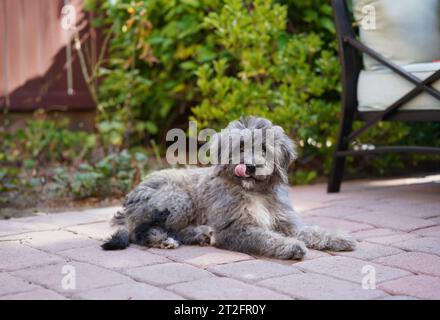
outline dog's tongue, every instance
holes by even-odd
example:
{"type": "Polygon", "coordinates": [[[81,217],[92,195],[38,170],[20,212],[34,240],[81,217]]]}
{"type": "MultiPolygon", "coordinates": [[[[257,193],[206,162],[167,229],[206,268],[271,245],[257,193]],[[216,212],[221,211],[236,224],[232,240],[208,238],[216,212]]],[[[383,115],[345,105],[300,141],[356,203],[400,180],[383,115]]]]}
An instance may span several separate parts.
{"type": "Polygon", "coordinates": [[[234,174],[239,177],[249,177],[248,173],[247,175],[246,172],[246,165],[242,164],[238,164],[235,168],[234,170],[234,174]]]}

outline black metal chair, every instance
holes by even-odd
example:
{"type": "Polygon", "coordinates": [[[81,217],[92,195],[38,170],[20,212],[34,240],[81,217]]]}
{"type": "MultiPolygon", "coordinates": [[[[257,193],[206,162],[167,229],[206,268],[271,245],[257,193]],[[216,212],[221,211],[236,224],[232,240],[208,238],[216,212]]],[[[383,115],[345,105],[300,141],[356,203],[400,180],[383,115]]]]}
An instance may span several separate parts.
{"type": "Polygon", "coordinates": [[[440,148],[420,146],[384,146],[369,150],[349,150],[350,142],[378,122],[383,121],[426,122],[440,121],[440,110],[411,110],[399,111],[399,107],[424,92],[440,100],[440,92],[430,85],[440,79],[440,69],[423,81],[413,75],[375,51],[358,41],[353,27],[352,16],[348,9],[346,0],[332,0],[333,11],[336,28],[340,59],[342,66],[342,83],[343,87],[342,100],[342,110],[340,118],[340,125],[327,191],[330,193],[339,192],[344,170],[346,156],[357,156],[369,154],[377,154],[390,152],[409,153],[431,153],[440,154],[440,148]],[[362,52],[383,64],[397,74],[415,85],[412,90],[382,111],[374,111],[362,112],[358,111],[357,90],[358,77],[362,68],[362,52]],[[353,132],[352,125],[354,120],[364,121],[363,126],[353,132]]]}

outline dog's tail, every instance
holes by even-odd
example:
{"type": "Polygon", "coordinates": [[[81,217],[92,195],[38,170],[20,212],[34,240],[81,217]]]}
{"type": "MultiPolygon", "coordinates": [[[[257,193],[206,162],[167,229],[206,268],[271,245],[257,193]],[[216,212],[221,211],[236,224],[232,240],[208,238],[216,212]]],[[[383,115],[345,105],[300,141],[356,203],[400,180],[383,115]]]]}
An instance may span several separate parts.
{"type": "Polygon", "coordinates": [[[129,240],[129,233],[128,229],[124,226],[119,229],[103,244],[101,246],[103,250],[120,250],[124,249],[129,246],[130,241],[129,240]]]}

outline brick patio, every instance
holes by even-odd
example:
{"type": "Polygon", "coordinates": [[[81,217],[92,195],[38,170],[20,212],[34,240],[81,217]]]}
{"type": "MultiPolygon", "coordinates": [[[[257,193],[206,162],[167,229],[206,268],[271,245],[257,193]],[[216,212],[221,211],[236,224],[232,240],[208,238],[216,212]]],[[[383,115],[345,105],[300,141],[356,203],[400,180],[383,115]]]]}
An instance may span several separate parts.
{"type": "Polygon", "coordinates": [[[305,221],[327,227],[345,229],[360,241],[357,251],[341,253],[310,251],[304,261],[280,261],[207,247],[181,247],[175,250],[144,249],[133,245],[125,251],[105,252],[100,249],[100,241],[111,233],[112,229],[106,222],[118,208],[105,208],[0,221],[0,299],[415,299],[440,299],[440,175],[421,178],[349,182],[344,184],[341,193],[327,195],[324,185],[291,188],[291,195],[295,208],[305,221]],[[365,266],[374,267],[377,289],[363,289],[362,280],[365,275],[361,272],[365,266]],[[66,277],[73,275],[67,270],[75,270],[75,288],[62,286],[66,277]]]}

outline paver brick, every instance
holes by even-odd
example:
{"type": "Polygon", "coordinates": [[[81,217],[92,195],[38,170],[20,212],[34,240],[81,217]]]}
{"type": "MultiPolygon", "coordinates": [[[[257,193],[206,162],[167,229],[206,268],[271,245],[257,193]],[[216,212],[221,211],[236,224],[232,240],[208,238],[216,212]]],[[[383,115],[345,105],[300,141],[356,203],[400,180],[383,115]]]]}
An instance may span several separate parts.
{"type": "MultiPolygon", "coordinates": [[[[332,256],[330,254],[324,251],[321,251],[312,249],[308,249],[308,250],[303,260],[305,261],[312,260],[320,258],[332,256]]],[[[299,261],[295,260],[294,259],[294,263],[296,263],[299,261]]],[[[284,261],[292,261],[290,260],[281,260],[284,261]]]]}
{"type": "Polygon", "coordinates": [[[312,210],[320,208],[324,208],[330,206],[328,203],[324,203],[316,201],[301,200],[293,201],[293,207],[296,213],[301,216],[306,216],[309,214],[310,210],[312,210]]]}
{"type": "Polygon", "coordinates": [[[218,300],[280,300],[291,299],[287,296],[268,289],[247,284],[233,279],[226,278],[208,277],[210,278],[205,278],[194,281],[173,285],[166,288],[191,299],[218,300]]]}
{"type": "Polygon", "coordinates": [[[414,297],[408,296],[394,295],[396,296],[387,296],[380,299],[378,300],[418,300],[418,299],[414,297]]]}
{"type": "Polygon", "coordinates": [[[365,241],[384,245],[392,245],[396,243],[419,237],[418,235],[410,233],[397,233],[393,235],[382,236],[378,237],[372,237],[365,240],[365,241]]]}
{"type": "Polygon", "coordinates": [[[39,287],[33,284],[28,281],[18,278],[6,273],[0,273],[0,298],[2,295],[13,294],[28,291],[34,290],[38,288],[39,287]]]}
{"type": "MultiPolygon", "coordinates": [[[[438,225],[440,224],[440,216],[438,217],[431,218],[428,220],[432,221],[438,225]]],[[[440,204],[439,205],[440,207],[440,204]]]]}
{"type": "Polygon", "coordinates": [[[364,240],[377,237],[381,237],[395,235],[402,234],[401,232],[397,232],[389,229],[383,228],[377,228],[373,229],[363,230],[351,233],[352,236],[357,240],[364,240]]]}
{"type": "Polygon", "coordinates": [[[303,260],[284,260],[273,258],[261,256],[256,256],[254,257],[260,261],[266,261],[282,265],[288,266],[292,266],[301,261],[305,261],[317,259],[325,257],[329,257],[332,255],[327,252],[311,249],[307,249],[307,252],[303,260]]]}
{"type": "Polygon", "coordinates": [[[357,214],[363,214],[370,211],[367,209],[354,208],[345,206],[339,206],[335,203],[334,205],[327,207],[311,210],[307,212],[307,216],[322,216],[342,219],[347,216],[357,214]]]}
{"type": "Polygon", "coordinates": [[[167,258],[159,255],[153,254],[145,250],[141,250],[138,248],[133,246],[123,250],[105,251],[97,244],[89,247],[77,249],[73,249],[60,252],[59,254],[67,258],[81,262],[85,262],[111,269],[124,269],[169,262],[167,258]]]}
{"type": "Polygon", "coordinates": [[[177,263],[168,263],[164,264],[149,266],[135,268],[126,270],[125,273],[137,281],[144,282],[155,285],[165,286],[181,282],[193,281],[199,279],[213,276],[210,272],[187,264],[177,263]]]}
{"type": "Polygon", "coordinates": [[[387,256],[394,255],[404,252],[401,250],[393,247],[380,245],[366,242],[360,242],[354,251],[342,252],[337,252],[333,254],[337,255],[355,258],[363,260],[372,260],[377,258],[387,256]]]}
{"type": "Polygon", "coordinates": [[[17,293],[0,297],[0,300],[66,300],[67,298],[57,293],[43,288],[32,291],[17,293]]]}
{"type": "Polygon", "coordinates": [[[440,238],[440,225],[437,226],[429,227],[430,228],[420,229],[413,232],[416,233],[416,234],[429,237],[436,237],[440,238]]]}
{"type": "Polygon", "coordinates": [[[355,215],[347,216],[346,218],[353,221],[369,224],[378,227],[383,228],[387,228],[395,230],[410,231],[431,226],[435,224],[434,222],[428,220],[390,213],[384,211],[382,212],[376,212],[368,213],[360,215],[355,215]]]}
{"type": "Polygon", "coordinates": [[[142,283],[131,282],[124,284],[109,287],[94,289],[89,291],[78,293],[73,296],[74,299],[101,300],[180,300],[184,298],[174,293],[142,283]]]}
{"type": "Polygon", "coordinates": [[[440,255],[440,242],[438,238],[426,237],[421,237],[423,238],[419,238],[411,239],[407,240],[393,244],[394,246],[410,251],[415,251],[429,253],[433,254],[440,255]]]}
{"type": "Polygon", "coordinates": [[[395,295],[405,295],[415,297],[422,299],[431,299],[440,300],[440,278],[436,277],[429,276],[423,275],[416,275],[414,276],[407,277],[383,283],[379,287],[379,288],[388,292],[395,295]]]}
{"type": "Polygon", "coordinates": [[[48,228],[55,229],[75,225],[90,223],[94,222],[105,221],[105,217],[99,217],[90,213],[91,210],[87,210],[83,211],[76,211],[57,213],[37,215],[38,216],[25,217],[12,220],[23,225],[27,228],[31,230],[39,231],[43,231],[48,228]],[[39,226],[43,226],[43,228],[36,228],[33,226],[39,226]]]}
{"type": "Polygon", "coordinates": [[[385,202],[384,198],[388,197],[387,196],[386,194],[376,194],[362,193],[362,196],[357,195],[359,194],[353,193],[351,197],[347,199],[343,199],[333,204],[338,206],[345,207],[349,207],[357,209],[367,209],[368,211],[369,205],[370,207],[372,203],[383,203],[385,202]]]}
{"type": "Polygon", "coordinates": [[[24,226],[23,224],[17,223],[15,221],[7,220],[0,220],[0,238],[3,237],[7,236],[20,234],[22,233],[29,232],[29,229],[24,226]]]}
{"type": "Polygon", "coordinates": [[[361,283],[357,284],[314,273],[307,273],[305,274],[297,274],[269,279],[258,283],[258,284],[281,292],[298,299],[311,299],[328,300],[345,299],[349,300],[372,299],[380,298],[386,296],[387,294],[379,290],[369,289],[363,289],[361,283]]]}
{"type": "Polygon", "coordinates": [[[363,230],[359,231],[353,232],[350,234],[357,240],[365,240],[370,238],[381,237],[397,234],[401,234],[397,232],[390,229],[380,228],[376,228],[374,229],[363,230]]]}
{"type": "Polygon", "coordinates": [[[57,292],[63,295],[69,295],[75,293],[102,287],[131,282],[132,280],[128,277],[120,274],[116,272],[88,264],[71,261],[59,264],[42,266],[37,268],[28,269],[17,271],[12,274],[18,277],[25,279],[49,289],[57,292]]]}
{"type": "Polygon", "coordinates": [[[205,267],[218,264],[228,263],[245,260],[254,259],[250,256],[242,253],[224,250],[212,247],[188,246],[182,246],[176,249],[166,250],[168,249],[149,249],[150,252],[168,257],[169,259],[180,262],[188,263],[196,266],[205,267]]]}
{"type": "MultiPolygon", "coordinates": [[[[98,247],[99,243],[86,237],[75,234],[70,232],[59,230],[54,230],[50,231],[41,231],[21,234],[19,238],[22,239],[18,242],[27,246],[53,253],[74,248],[80,248],[92,245],[97,245],[98,247]]],[[[16,234],[11,236],[5,237],[2,239],[15,239],[17,238],[16,234]]]]}
{"type": "Polygon", "coordinates": [[[60,229],[57,225],[44,221],[40,221],[40,217],[42,220],[44,216],[32,216],[34,217],[15,218],[17,219],[0,220],[0,235],[15,234],[15,232],[21,233],[34,231],[55,230],[60,229]],[[7,232],[8,228],[15,229],[13,233],[7,232]]]}
{"type": "Polygon", "coordinates": [[[117,228],[113,226],[111,226],[109,222],[101,222],[99,223],[94,223],[79,225],[71,226],[66,228],[67,230],[72,231],[79,234],[87,236],[94,239],[102,241],[110,237],[114,233],[117,228]]]}
{"type": "Polygon", "coordinates": [[[306,224],[317,225],[321,227],[330,229],[335,230],[341,230],[347,232],[354,232],[362,230],[372,229],[373,227],[367,224],[360,223],[338,219],[326,217],[307,217],[303,219],[306,224]]]}
{"type": "Polygon", "coordinates": [[[292,200],[293,203],[300,201],[305,201],[318,202],[315,200],[319,199],[319,202],[326,203],[337,201],[350,198],[349,194],[343,192],[337,193],[327,193],[326,187],[321,184],[316,184],[318,185],[297,186],[288,189],[289,196],[292,200]]]}
{"type": "Polygon", "coordinates": [[[375,260],[377,263],[394,267],[396,267],[410,271],[414,273],[421,273],[440,277],[440,257],[435,255],[428,254],[419,252],[406,252],[404,253],[387,257],[383,257],[375,260]]]}
{"type": "Polygon", "coordinates": [[[273,277],[296,273],[302,273],[298,270],[293,267],[262,260],[251,260],[249,261],[244,261],[227,264],[218,265],[208,268],[208,270],[214,273],[225,277],[238,279],[244,281],[257,281],[273,277]]]}
{"type": "Polygon", "coordinates": [[[369,207],[372,211],[381,213],[402,215],[411,217],[416,218],[428,218],[433,217],[440,216],[440,206],[437,204],[427,203],[423,203],[415,202],[411,204],[402,201],[402,199],[398,199],[395,201],[373,205],[369,207]]]}
{"type": "Polygon", "coordinates": [[[86,210],[87,214],[95,216],[101,219],[105,219],[106,221],[110,221],[113,216],[119,211],[122,210],[122,206],[113,206],[111,207],[95,208],[86,210]]]}
{"type": "Polygon", "coordinates": [[[360,284],[366,273],[363,272],[367,266],[375,267],[376,283],[378,283],[406,276],[412,274],[406,271],[395,268],[380,265],[367,261],[339,256],[334,256],[327,258],[322,258],[314,260],[301,262],[294,266],[306,272],[313,272],[349,281],[360,284]]]}
{"type": "Polygon", "coordinates": [[[55,255],[48,253],[32,248],[26,246],[15,242],[10,243],[6,242],[1,244],[0,249],[0,271],[4,270],[8,271],[17,270],[30,267],[43,265],[52,264],[63,261],[64,260],[55,255]]]}

